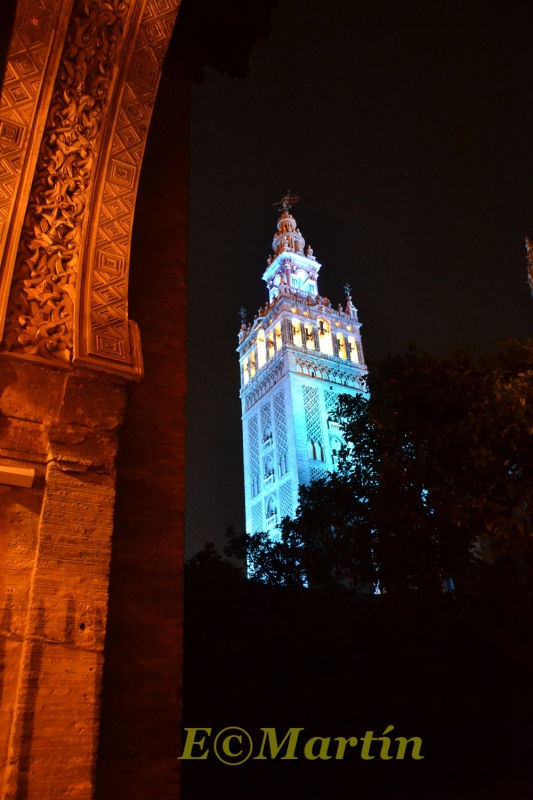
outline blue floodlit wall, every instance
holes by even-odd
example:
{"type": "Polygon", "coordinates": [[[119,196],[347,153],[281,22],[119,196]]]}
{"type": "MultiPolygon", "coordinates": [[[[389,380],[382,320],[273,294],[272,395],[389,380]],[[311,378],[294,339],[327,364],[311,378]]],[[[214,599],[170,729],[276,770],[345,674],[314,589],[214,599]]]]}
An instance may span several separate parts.
{"type": "Polygon", "coordinates": [[[288,373],[265,394],[243,417],[246,528],[247,532],[272,531],[284,516],[294,516],[298,502],[298,486],[322,477],[336,468],[336,456],[341,444],[341,436],[338,427],[330,418],[339,394],[356,395],[359,390],[344,386],[336,386],[315,378],[288,373]]]}
{"type": "Polygon", "coordinates": [[[328,299],[318,295],[317,277],[321,267],[310,248],[304,251],[305,242],[293,218],[285,209],[278,222],[278,233],[273,237],[274,257],[270,257],[263,277],[269,289],[269,300],[251,325],[243,321],[239,335],[239,353],[241,368],[241,388],[246,524],[247,533],[268,531],[273,534],[282,517],[295,515],[298,503],[298,486],[324,476],[336,468],[336,455],[342,443],[339,427],[330,419],[340,394],[355,395],[365,390],[366,371],[357,312],[351,301],[350,290],[346,287],[346,307],[334,309],[328,299]]]}

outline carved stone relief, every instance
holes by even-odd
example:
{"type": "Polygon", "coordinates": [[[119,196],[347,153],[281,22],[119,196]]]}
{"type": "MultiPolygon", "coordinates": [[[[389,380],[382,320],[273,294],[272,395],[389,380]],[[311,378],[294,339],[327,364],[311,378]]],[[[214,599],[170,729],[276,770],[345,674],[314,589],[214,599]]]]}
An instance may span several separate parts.
{"type": "MultiPolygon", "coordinates": [[[[35,167],[27,178],[27,201],[20,200],[14,212],[5,190],[0,189],[0,228],[11,212],[20,214],[22,231],[11,237],[11,265],[4,266],[4,292],[10,286],[2,347],[14,355],[62,367],[80,364],[138,377],[143,375],[139,336],[135,324],[128,320],[127,299],[130,241],[136,194],[145,144],[164,57],[176,17],[180,0],[76,0],[61,42],[55,42],[58,67],[50,102],[43,109],[43,133],[35,167]]],[[[24,33],[18,18],[11,49],[17,55],[17,42],[25,36],[43,37],[54,24],[50,8],[72,4],[74,0],[21,0],[32,10],[30,34],[24,33]]],[[[6,166],[3,161],[4,150],[12,149],[24,139],[24,119],[3,114],[4,98],[0,110],[0,169],[15,174],[21,162],[6,166]]],[[[30,76],[34,59],[27,60],[27,49],[20,70],[27,69],[30,76]]],[[[8,73],[5,91],[14,92],[8,73]]]]}
{"type": "MultiPolygon", "coordinates": [[[[10,42],[0,100],[0,262],[3,255],[11,217],[25,164],[32,131],[42,94],[55,34],[59,26],[60,11],[71,4],[73,0],[19,0],[12,37],[10,42]]],[[[6,299],[0,285],[0,317],[6,299]]],[[[0,269],[0,278],[5,268],[0,269]]]]}
{"type": "Polygon", "coordinates": [[[146,138],[159,81],[162,61],[167,48],[179,5],[179,0],[147,0],[117,115],[100,203],[91,226],[92,232],[89,260],[90,312],[83,321],[83,337],[79,356],[98,356],[129,364],[133,361],[130,352],[127,313],[127,279],[130,245],[135,201],[146,138]]]}
{"type": "Polygon", "coordinates": [[[113,74],[113,70],[129,4],[120,0],[78,0],[73,11],[51,101],[32,186],[16,260],[4,334],[4,344],[7,350],[48,360],[53,359],[68,364],[72,357],[75,305],[82,233],[104,111],[113,74]]]}

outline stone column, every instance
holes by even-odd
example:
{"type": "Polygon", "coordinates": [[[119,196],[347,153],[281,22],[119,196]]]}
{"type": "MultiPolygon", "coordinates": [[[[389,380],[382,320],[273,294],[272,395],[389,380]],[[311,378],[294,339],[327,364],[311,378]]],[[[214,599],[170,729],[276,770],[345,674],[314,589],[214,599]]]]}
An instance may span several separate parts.
{"type": "Polygon", "coordinates": [[[0,465],[35,469],[32,488],[0,484],[0,534],[3,544],[0,554],[0,573],[6,578],[1,597],[3,668],[1,675],[2,711],[0,718],[1,764],[4,774],[2,800],[23,800],[27,798],[92,797],[98,727],[115,492],[114,460],[117,450],[117,434],[125,406],[127,385],[126,379],[89,370],[60,371],[9,356],[0,356],[0,465]]]}

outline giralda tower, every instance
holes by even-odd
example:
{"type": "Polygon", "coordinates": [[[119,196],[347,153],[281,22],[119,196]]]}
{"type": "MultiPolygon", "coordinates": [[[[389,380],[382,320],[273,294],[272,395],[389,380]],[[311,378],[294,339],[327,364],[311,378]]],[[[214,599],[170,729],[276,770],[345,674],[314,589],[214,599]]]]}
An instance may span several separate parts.
{"type": "Polygon", "coordinates": [[[330,418],[339,394],[356,394],[364,389],[365,367],[357,311],[351,302],[350,287],[346,286],[346,306],[333,309],[329,300],[318,293],[317,279],[321,266],[304,240],[289,209],[298,200],[288,194],[280,203],[282,209],[273,243],[274,255],[269,257],[263,277],[269,292],[268,302],[251,325],[247,324],[243,313],[238,350],[240,360],[246,521],[246,532],[272,531],[284,516],[294,516],[298,501],[298,486],[318,478],[335,469],[338,452],[342,442],[338,425],[330,418]]]}

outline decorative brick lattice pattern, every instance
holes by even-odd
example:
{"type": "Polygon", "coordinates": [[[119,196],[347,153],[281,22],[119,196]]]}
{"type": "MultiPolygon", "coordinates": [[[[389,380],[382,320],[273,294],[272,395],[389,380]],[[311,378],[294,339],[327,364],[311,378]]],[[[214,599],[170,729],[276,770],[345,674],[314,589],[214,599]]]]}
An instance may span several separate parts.
{"type": "Polygon", "coordinates": [[[262,506],[260,502],[252,506],[252,533],[257,533],[263,530],[263,521],[262,506]]]}
{"type": "Polygon", "coordinates": [[[323,439],[320,415],[318,388],[303,386],[303,392],[305,419],[307,439],[316,443],[320,443],[323,448],[323,439]]]}
{"type": "Polygon", "coordinates": [[[293,517],[292,496],[292,487],[290,479],[284,483],[280,488],[279,492],[280,506],[280,517],[281,519],[287,516],[293,517]]]}
{"type": "Polygon", "coordinates": [[[315,467],[311,467],[310,472],[310,480],[313,481],[325,478],[328,474],[327,470],[315,467]]]}
{"type": "Polygon", "coordinates": [[[257,415],[255,415],[249,419],[248,427],[249,435],[250,471],[252,496],[253,498],[259,493],[260,471],[259,445],[258,424],[257,415]]]}
{"type": "Polygon", "coordinates": [[[326,390],[324,393],[324,397],[326,409],[328,416],[331,416],[336,411],[338,396],[337,392],[326,390]]]}
{"type": "Polygon", "coordinates": [[[284,395],[283,391],[279,391],[274,397],[274,413],[277,453],[277,459],[280,476],[286,473],[288,466],[287,461],[288,449],[285,410],[284,395]]]}
{"type": "Polygon", "coordinates": [[[265,402],[261,407],[260,413],[261,419],[261,424],[262,440],[264,444],[268,444],[272,442],[272,430],[271,411],[270,402],[265,402]]]}

